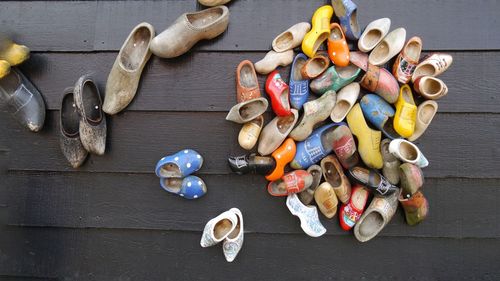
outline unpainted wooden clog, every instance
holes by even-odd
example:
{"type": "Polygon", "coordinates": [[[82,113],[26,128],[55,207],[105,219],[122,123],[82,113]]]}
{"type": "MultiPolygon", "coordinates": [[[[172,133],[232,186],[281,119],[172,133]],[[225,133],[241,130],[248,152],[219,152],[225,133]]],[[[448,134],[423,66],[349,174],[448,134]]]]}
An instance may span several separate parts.
{"type": "Polygon", "coordinates": [[[233,262],[236,257],[240,251],[243,245],[244,239],[244,228],[243,217],[241,211],[237,208],[232,208],[228,211],[235,213],[238,220],[236,224],[235,229],[224,239],[223,244],[223,252],[225,257],[228,262],[233,262]]]}
{"type": "Polygon", "coordinates": [[[80,139],[79,127],[80,119],[74,99],[73,88],[66,88],[64,91],[60,109],[60,117],[59,121],[60,129],[60,147],[64,155],[72,167],[75,168],[80,167],[87,157],[88,153],[83,146],[80,139]]]}
{"type": "Polygon", "coordinates": [[[321,45],[328,37],[330,33],[330,21],[333,14],[333,10],[332,6],[328,5],[324,5],[316,10],[313,15],[311,22],[312,26],[311,30],[304,36],[302,43],[302,52],[312,59],[321,45]]]}
{"type": "Polygon", "coordinates": [[[294,59],[291,67],[290,74],[289,84],[290,94],[290,103],[293,108],[300,110],[305,102],[307,102],[309,95],[309,80],[305,77],[302,76],[301,71],[302,67],[305,65],[308,58],[305,54],[299,53],[294,59]]]}
{"type": "Polygon", "coordinates": [[[292,161],[296,153],[296,145],[292,138],[287,138],[281,145],[281,146],[276,149],[271,155],[274,160],[275,164],[274,169],[267,174],[265,178],[269,181],[276,181],[284,175],[286,165],[292,161]]]}
{"type": "Polygon", "coordinates": [[[358,40],[360,33],[360,29],[357,17],[357,5],[351,0],[332,0],[331,3],[334,8],[335,14],[339,20],[343,30],[347,38],[351,40],[358,40]]]}
{"type": "Polygon", "coordinates": [[[361,35],[358,41],[358,46],[359,50],[366,53],[370,51],[377,46],[384,37],[386,36],[390,29],[391,21],[389,18],[382,18],[373,21],[367,25],[365,29],[361,35]]]}
{"type": "Polygon", "coordinates": [[[196,176],[191,175],[183,178],[160,178],[160,184],[162,188],[166,191],[170,193],[176,194],[186,199],[195,199],[199,198],[203,196],[207,193],[207,189],[206,185],[203,180],[196,176]]]}
{"type": "Polygon", "coordinates": [[[240,130],[238,137],[238,142],[241,147],[246,150],[251,150],[256,144],[258,140],[261,131],[263,127],[264,119],[262,115],[244,124],[240,130]]]}
{"type": "Polygon", "coordinates": [[[301,22],[292,26],[288,29],[280,34],[273,40],[272,45],[274,51],[278,52],[284,52],[288,50],[291,50],[301,45],[303,39],[306,33],[310,31],[311,25],[307,22],[301,22]]]}
{"type": "Polygon", "coordinates": [[[417,93],[423,97],[427,99],[433,100],[437,100],[447,95],[448,92],[448,88],[444,82],[440,79],[430,76],[423,76],[416,79],[414,83],[414,88],[417,93]]]}
{"type": "Polygon", "coordinates": [[[254,64],[256,72],[263,75],[266,75],[275,70],[279,66],[286,66],[292,63],[294,56],[293,50],[290,50],[279,53],[272,50],[266,54],[264,58],[258,61],[254,64]]]}
{"type": "Polygon", "coordinates": [[[438,103],[432,100],[427,100],[419,105],[417,108],[417,113],[415,129],[414,133],[407,139],[410,141],[415,141],[425,132],[427,128],[430,124],[438,110],[438,103]]]}
{"type": "Polygon", "coordinates": [[[352,193],[349,200],[348,204],[343,204],[340,208],[339,219],[341,227],[346,231],[350,230],[356,223],[360,218],[363,213],[369,196],[369,192],[361,185],[356,185],[352,187],[352,193]]]}
{"type": "Polygon", "coordinates": [[[319,237],[326,233],[326,229],[321,223],[318,216],[317,208],[314,206],[307,206],[302,203],[298,198],[297,194],[294,193],[287,196],[286,204],[291,213],[299,218],[301,227],[304,232],[308,235],[312,237],[319,237]]]}
{"type": "Polygon", "coordinates": [[[391,141],[390,139],[384,139],[381,143],[381,152],[383,160],[383,164],[382,173],[385,178],[393,185],[397,185],[400,181],[399,170],[401,163],[395,156],[390,153],[389,149],[389,145],[391,141]]]}
{"type": "Polygon", "coordinates": [[[314,197],[316,204],[325,217],[329,218],[333,218],[337,212],[338,200],[337,196],[334,190],[331,185],[327,182],[322,182],[317,188],[314,194],[314,197]]]}
{"type": "Polygon", "coordinates": [[[351,185],[348,179],[345,175],[343,171],[342,167],[337,158],[333,155],[329,155],[321,160],[321,165],[324,177],[326,181],[330,184],[338,198],[342,203],[348,203],[351,193],[351,185]]]}
{"type": "Polygon", "coordinates": [[[418,64],[412,76],[412,80],[414,83],[416,79],[423,76],[430,76],[434,77],[438,76],[447,70],[451,65],[453,61],[453,57],[451,55],[444,53],[433,53],[425,58],[425,59],[418,64]]]}
{"type": "Polygon", "coordinates": [[[313,181],[311,185],[298,194],[300,200],[303,204],[308,205],[314,200],[314,197],[315,191],[321,182],[323,176],[321,167],[318,165],[311,165],[307,170],[311,175],[313,177],[313,181]]]}
{"type": "Polygon", "coordinates": [[[399,97],[395,105],[396,109],[394,116],[393,125],[396,132],[401,136],[405,138],[410,137],[414,132],[416,120],[417,110],[410,87],[406,84],[401,87],[399,97]]]}
{"type": "Polygon", "coordinates": [[[216,6],[223,5],[230,2],[232,0],[198,0],[199,3],[205,6],[212,7],[216,6]]]}
{"type": "Polygon", "coordinates": [[[406,140],[402,139],[396,139],[392,140],[389,146],[389,151],[395,156],[402,161],[408,163],[414,164],[422,168],[423,168],[429,165],[429,162],[420,150],[416,145],[406,140]]]}
{"type": "Polygon", "coordinates": [[[382,40],[371,52],[369,56],[369,63],[375,65],[380,66],[388,62],[392,58],[398,54],[402,49],[406,40],[406,30],[403,28],[397,28],[385,36],[382,40]]]}
{"type": "Polygon", "coordinates": [[[238,103],[261,97],[261,94],[256,72],[254,66],[252,62],[248,60],[243,60],[238,66],[236,72],[236,95],[238,103]]]}
{"type": "Polygon", "coordinates": [[[235,229],[238,223],[238,218],[234,211],[229,210],[222,213],[216,217],[208,221],[204,228],[202,236],[200,242],[200,244],[203,248],[215,245],[227,238],[235,229]]]}
{"type": "Polygon", "coordinates": [[[338,67],[334,65],[329,68],[321,75],[315,79],[310,83],[310,87],[313,92],[319,95],[323,94],[329,90],[337,91],[349,84],[353,82],[357,77],[361,71],[358,67],[350,63],[347,67],[338,67]]]}
{"type": "Polygon", "coordinates": [[[277,116],[266,125],[261,132],[259,140],[258,149],[259,154],[264,155],[269,155],[279,147],[283,142],[289,134],[294,127],[298,119],[298,111],[294,109],[291,110],[292,114],[290,115],[281,117],[277,116]]]}
{"type": "Polygon", "coordinates": [[[394,76],[400,83],[405,84],[409,82],[417,65],[419,61],[422,48],[422,42],[420,37],[415,36],[409,39],[396,59],[393,65],[392,71],[394,76]]]}
{"type": "Polygon", "coordinates": [[[343,121],[349,112],[356,102],[358,98],[360,91],[360,84],[354,82],[342,88],[339,92],[337,96],[336,103],[330,115],[332,121],[337,123],[343,121]]]}
{"type": "Polygon", "coordinates": [[[301,70],[301,74],[303,78],[309,79],[313,79],[325,72],[328,67],[330,63],[328,56],[325,52],[320,51],[316,53],[313,57],[309,58],[303,66],[301,70]]]}
{"type": "Polygon", "coordinates": [[[341,67],[345,67],[349,65],[349,59],[350,53],[349,48],[347,44],[345,36],[340,25],[336,23],[332,23],[330,27],[331,31],[327,43],[328,51],[328,55],[331,61],[337,66],[341,67]]]}
{"type": "Polygon", "coordinates": [[[228,113],[226,117],[226,120],[241,124],[243,124],[255,119],[261,115],[266,111],[268,106],[268,100],[262,97],[258,98],[249,100],[241,102],[233,106],[228,113]]]}

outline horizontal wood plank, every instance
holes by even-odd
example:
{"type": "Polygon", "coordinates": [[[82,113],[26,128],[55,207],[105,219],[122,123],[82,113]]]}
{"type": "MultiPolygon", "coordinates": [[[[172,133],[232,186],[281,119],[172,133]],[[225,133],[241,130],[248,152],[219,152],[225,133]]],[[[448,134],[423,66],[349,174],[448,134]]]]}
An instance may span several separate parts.
{"type": "MultiPolygon", "coordinates": [[[[235,70],[240,61],[247,59],[256,62],[264,56],[264,52],[242,52],[216,53],[196,52],[168,62],[154,57],[147,65],[135,99],[126,110],[155,111],[227,111],[236,103],[235,92],[235,70]]],[[[449,95],[439,101],[439,112],[500,112],[500,99],[497,92],[496,79],[500,74],[496,66],[500,64],[499,52],[450,52],[454,57],[454,62],[451,68],[440,77],[449,86],[449,95]]],[[[86,73],[92,73],[104,96],[107,78],[117,53],[37,53],[21,68],[42,93],[49,109],[59,109],[63,91],[67,87],[72,86],[80,76],[86,73]]],[[[265,95],[265,76],[259,76],[262,94],[265,95]]],[[[290,70],[288,66],[280,71],[287,82],[290,70]]]]}
{"type": "MultiPolygon", "coordinates": [[[[132,28],[137,24],[144,21],[151,23],[159,33],[172,23],[182,13],[202,9],[195,1],[96,1],[81,2],[65,1],[50,2],[44,1],[7,1],[0,3],[0,14],[3,30],[14,34],[17,40],[29,46],[35,51],[79,51],[118,50],[132,28]]],[[[497,25],[496,19],[500,16],[500,2],[493,0],[468,1],[438,0],[409,1],[387,0],[382,6],[378,2],[367,0],[358,0],[358,17],[362,28],[374,19],[389,17],[392,21],[392,28],[405,27],[409,36],[418,35],[422,37],[425,50],[485,50],[500,49],[500,33],[494,32],[484,27],[492,27],[497,25]],[[463,24],[467,22],[467,36],[464,37],[463,24]]],[[[325,1],[277,0],[271,2],[264,0],[243,1],[239,0],[229,4],[231,14],[229,28],[221,37],[209,42],[200,43],[195,49],[202,50],[233,51],[268,50],[275,36],[297,22],[310,20],[315,9],[325,4],[325,1]]]]}

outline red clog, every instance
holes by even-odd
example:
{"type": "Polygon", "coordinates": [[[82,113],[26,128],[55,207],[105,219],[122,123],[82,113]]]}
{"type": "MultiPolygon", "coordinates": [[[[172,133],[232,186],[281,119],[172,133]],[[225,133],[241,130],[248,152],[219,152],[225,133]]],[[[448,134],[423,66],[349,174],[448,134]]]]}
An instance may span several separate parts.
{"type": "Polygon", "coordinates": [[[291,110],[289,100],[289,87],[283,80],[277,70],[275,70],[268,75],[266,82],[265,88],[267,93],[271,99],[271,104],[273,110],[277,116],[286,116],[291,115],[291,110]]]}
{"type": "Polygon", "coordinates": [[[342,204],[339,216],[340,224],[343,229],[347,231],[351,229],[356,223],[362,215],[366,205],[369,196],[369,192],[361,185],[357,185],[353,187],[351,196],[349,202],[346,204],[342,204]]]}
{"type": "Polygon", "coordinates": [[[312,184],[313,179],[312,175],[308,172],[304,170],[296,170],[286,174],[278,180],[269,183],[267,188],[269,193],[273,196],[286,196],[293,193],[297,193],[302,191],[307,188],[312,184]]]}

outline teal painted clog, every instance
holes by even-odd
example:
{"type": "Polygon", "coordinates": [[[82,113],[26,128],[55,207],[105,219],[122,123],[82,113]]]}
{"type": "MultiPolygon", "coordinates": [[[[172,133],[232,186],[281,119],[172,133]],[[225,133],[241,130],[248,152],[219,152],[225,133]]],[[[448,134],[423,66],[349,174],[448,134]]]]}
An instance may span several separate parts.
{"type": "Polygon", "coordinates": [[[347,67],[340,67],[332,66],[325,71],[322,75],[315,79],[310,83],[310,87],[312,91],[316,94],[321,95],[330,90],[338,91],[338,90],[354,81],[361,71],[358,67],[350,63],[347,67]]]}

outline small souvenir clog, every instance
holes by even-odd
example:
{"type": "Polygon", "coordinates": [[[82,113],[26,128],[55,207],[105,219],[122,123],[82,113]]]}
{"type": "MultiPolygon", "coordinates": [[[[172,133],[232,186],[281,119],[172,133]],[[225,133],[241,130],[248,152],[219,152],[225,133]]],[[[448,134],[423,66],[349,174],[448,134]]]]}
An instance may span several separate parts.
{"type": "Polygon", "coordinates": [[[404,84],[408,83],[411,79],[413,73],[419,61],[422,48],[422,42],[420,38],[416,36],[409,39],[396,59],[393,65],[392,72],[394,76],[400,83],[404,84]]]}
{"type": "Polygon", "coordinates": [[[406,30],[403,28],[397,28],[385,36],[382,40],[371,52],[369,56],[369,63],[375,65],[380,66],[386,63],[392,58],[398,54],[402,49],[406,40],[406,30]]]}
{"type": "Polygon", "coordinates": [[[427,159],[415,144],[403,139],[396,139],[392,140],[389,146],[389,151],[395,156],[402,161],[408,163],[414,164],[422,168],[426,167],[430,164],[427,159]]]}
{"type": "Polygon", "coordinates": [[[276,161],[272,157],[266,156],[260,156],[253,153],[252,154],[233,157],[228,157],[228,162],[231,169],[234,173],[241,175],[249,173],[254,173],[264,175],[268,174],[275,169],[276,165],[276,161]]]}
{"type": "Polygon", "coordinates": [[[349,169],[349,175],[351,179],[355,182],[364,186],[375,194],[382,196],[388,196],[400,190],[397,186],[393,185],[385,178],[375,170],[371,169],[367,169],[359,166],[349,169]]]}
{"type": "Polygon", "coordinates": [[[303,66],[304,66],[308,58],[303,53],[299,53],[294,59],[291,67],[290,74],[289,84],[290,98],[290,103],[293,108],[300,110],[309,97],[309,80],[301,75],[301,70],[303,66]]]}
{"type": "Polygon", "coordinates": [[[294,56],[293,50],[289,50],[281,53],[278,53],[272,50],[266,54],[264,58],[256,62],[254,65],[256,72],[263,75],[266,75],[275,70],[279,66],[286,66],[292,63],[294,56]]]}
{"type": "Polygon", "coordinates": [[[425,132],[427,128],[430,124],[438,110],[438,106],[437,102],[431,100],[427,100],[419,105],[417,108],[417,113],[415,129],[414,133],[407,139],[410,141],[415,141],[425,132]]]}
{"type": "Polygon", "coordinates": [[[411,197],[423,186],[424,182],[424,177],[422,172],[420,168],[413,164],[408,163],[404,163],[399,167],[399,171],[401,182],[401,197],[407,199],[411,197]]]}
{"type": "Polygon", "coordinates": [[[291,110],[292,114],[291,115],[282,117],[278,116],[276,117],[265,126],[261,132],[258,145],[258,153],[264,156],[270,154],[274,151],[280,146],[292,130],[294,127],[298,119],[298,111],[294,109],[291,110]]]}
{"type": "Polygon", "coordinates": [[[302,191],[307,188],[311,185],[313,180],[312,176],[307,171],[303,170],[295,170],[284,175],[279,179],[275,181],[270,182],[267,187],[268,193],[273,196],[286,196],[293,193],[297,193],[302,191]]]}
{"type": "Polygon", "coordinates": [[[248,60],[243,60],[238,66],[236,72],[236,95],[238,103],[261,97],[260,89],[256,73],[254,66],[252,62],[248,60]]]}
{"type": "Polygon", "coordinates": [[[328,56],[325,52],[321,51],[316,53],[313,57],[308,59],[304,65],[301,70],[301,74],[304,78],[309,79],[313,79],[324,73],[329,66],[330,62],[328,56]]]}
{"type": "Polygon", "coordinates": [[[227,238],[235,229],[238,223],[238,218],[233,210],[229,210],[222,213],[216,217],[208,221],[204,228],[202,236],[200,241],[200,245],[205,248],[215,245],[227,238]]]}
{"type": "Polygon", "coordinates": [[[394,116],[393,125],[396,132],[401,136],[405,138],[410,137],[414,132],[416,120],[417,108],[414,101],[411,88],[406,84],[401,87],[399,97],[395,105],[396,111],[394,116]]]}
{"type": "Polygon", "coordinates": [[[381,152],[384,164],[383,163],[382,173],[385,178],[393,185],[397,185],[400,181],[399,170],[401,163],[396,157],[389,152],[389,145],[391,141],[390,139],[384,139],[381,143],[381,152]]]}
{"type": "Polygon", "coordinates": [[[349,54],[350,52],[343,32],[339,24],[333,22],[330,27],[331,31],[327,41],[328,51],[328,55],[331,61],[337,66],[341,67],[345,67],[349,65],[349,54]]]}
{"type": "Polygon", "coordinates": [[[279,53],[284,51],[291,50],[299,46],[302,42],[306,33],[310,31],[311,25],[307,22],[301,22],[292,26],[288,29],[280,34],[273,40],[272,44],[273,50],[279,53]]]}
{"type": "Polygon", "coordinates": [[[244,230],[243,217],[241,211],[237,208],[231,208],[229,211],[234,213],[238,219],[235,227],[233,231],[224,239],[222,249],[223,247],[223,252],[227,262],[233,262],[236,257],[240,251],[243,245],[244,239],[244,230]]]}
{"type": "Polygon", "coordinates": [[[441,74],[447,70],[451,65],[453,61],[453,57],[451,55],[444,53],[434,53],[425,57],[425,59],[418,64],[412,76],[412,80],[414,83],[416,79],[423,76],[430,76],[435,77],[441,74]]]}
{"type": "Polygon", "coordinates": [[[271,105],[274,112],[277,116],[286,116],[291,114],[291,110],[289,100],[289,88],[287,84],[283,80],[277,70],[275,70],[269,74],[266,81],[265,88],[267,93],[271,100],[271,105]]]}
{"type": "Polygon", "coordinates": [[[348,126],[342,125],[333,131],[333,150],[339,161],[344,168],[348,169],[354,166],[358,165],[359,159],[359,155],[357,151],[355,142],[352,134],[348,126]]]}
{"type": "Polygon", "coordinates": [[[447,95],[448,91],[448,88],[444,82],[440,79],[430,76],[424,76],[416,79],[413,85],[416,92],[423,97],[427,99],[433,100],[437,100],[447,95]]]}
{"type": "Polygon", "coordinates": [[[290,212],[295,216],[299,217],[301,227],[304,232],[308,235],[312,237],[319,237],[326,233],[326,229],[321,223],[318,216],[317,208],[314,206],[307,206],[302,203],[298,198],[297,194],[292,194],[287,196],[286,204],[290,212]]]}
{"type": "Polygon", "coordinates": [[[331,113],[330,117],[332,121],[337,123],[343,121],[346,116],[357,101],[360,91],[360,84],[354,82],[342,88],[338,93],[336,103],[331,113]]]}
{"type": "Polygon", "coordinates": [[[385,136],[391,139],[399,138],[400,137],[394,129],[393,124],[393,119],[395,112],[392,106],[387,103],[384,99],[377,95],[373,94],[367,94],[361,99],[360,104],[361,108],[366,119],[379,130],[383,132],[385,136]]]}
{"type": "Polygon", "coordinates": [[[284,141],[282,145],[275,150],[271,155],[275,163],[275,167],[266,176],[267,181],[276,181],[284,175],[286,165],[292,161],[295,155],[296,151],[296,145],[293,139],[289,138],[284,141]]]}
{"type": "Polygon", "coordinates": [[[428,213],[428,202],[421,191],[417,191],[412,197],[405,199],[400,196],[399,201],[403,208],[405,213],[405,217],[407,224],[412,226],[420,223],[427,217],[428,213]]]}
{"type": "Polygon", "coordinates": [[[228,113],[226,117],[226,120],[241,124],[246,123],[260,116],[266,111],[268,106],[268,102],[266,98],[261,97],[241,102],[233,106],[228,113]]]}
{"type": "Polygon", "coordinates": [[[332,0],[332,5],[334,8],[335,14],[339,20],[343,30],[347,38],[351,40],[358,40],[360,33],[360,29],[357,17],[357,5],[351,0],[332,0]]]}
{"type": "Polygon", "coordinates": [[[338,90],[354,81],[361,71],[357,66],[351,64],[345,67],[340,67],[332,66],[325,71],[322,75],[315,79],[310,83],[310,87],[313,92],[319,95],[324,94],[326,91],[331,90],[338,91],[338,90]]]}
{"type": "Polygon", "coordinates": [[[318,165],[311,165],[307,170],[312,176],[313,177],[313,181],[311,185],[298,194],[300,201],[304,204],[308,205],[314,200],[314,196],[315,192],[321,181],[323,176],[321,167],[318,165]]]}
{"type": "Polygon", "coordinates": [[[193,175],[182,178],[160,178],[160,184],[163,189],[168,192],[176,194],[184,198],[189,199],[196,199],[201,197],[206,194],[207,190],[206,184],[198,177],[193,175]]]}
{"type": "Polygon", "coordinates": [[[387,34],[390,28],[391,22],[390,18],[382,18],[373,21],[367,25],[365,29],[360,37],[358,41],[358,49],[365,53],[370,51],[377,46],[380,42],[387,34]]]}
{"type": "Polygon", "coordinates": [[[343,171],[342,167],[336,157],[332,155],[329,155],[321,160],[321,166],[325,180],[330,184],[338,198],[342,203],[347,203],[349,199],[351,192],[351,185],[348,179],[345,175],[343,171]]]}
{"type": "Polygon", "coordinates": [[[238,137],[238,142],[241,147],[246,150],[251,150],[256,144],[263,126],[264,119],[262,115],[244,124],[240,130],[238,137]]]}
{"type": "Polygon", "coordinates": [[[339,219],[341,227],[346,231],[350,230],[356,223],[359,219],[363,213],[365,207],[369,196],[369,192],[361,185],[355,185],[352,189],[352,193],[349,200],[348,204],[343,204],[340,208],[339,219]]]}
{"type": "Polygon", "coordinates": [[[331,185],[327,182],[322,182],[317,188],[314,194],[314,197],[316,204],[325,217],[329,218],[333,218],[337,212],[338,200],[337,196],[334,190],[331,185]]]}
{"type": "Polygon", "coordinates": [[[165,178],[180,178],[185,177],[192,174],[197,171],[202,167],[203,163],[203,158],[197,151],[190,149],[184,149],[174,154],[166,156],[160,159],[156,165],[155,172],[158,177],[165,178]]]}
{"type": "Polygon", "coordinates": [[[332,6],[328,5],[324,5],[316,10],[313,15],[311,22],[312,26],[311,30],[306,34],[302,42],[302,50],[304,54],[311,58],[316,54],[316,52],[320,46],[328,37],[330,33],[330,21],[333,14],[333,10],[332,6]]]}

